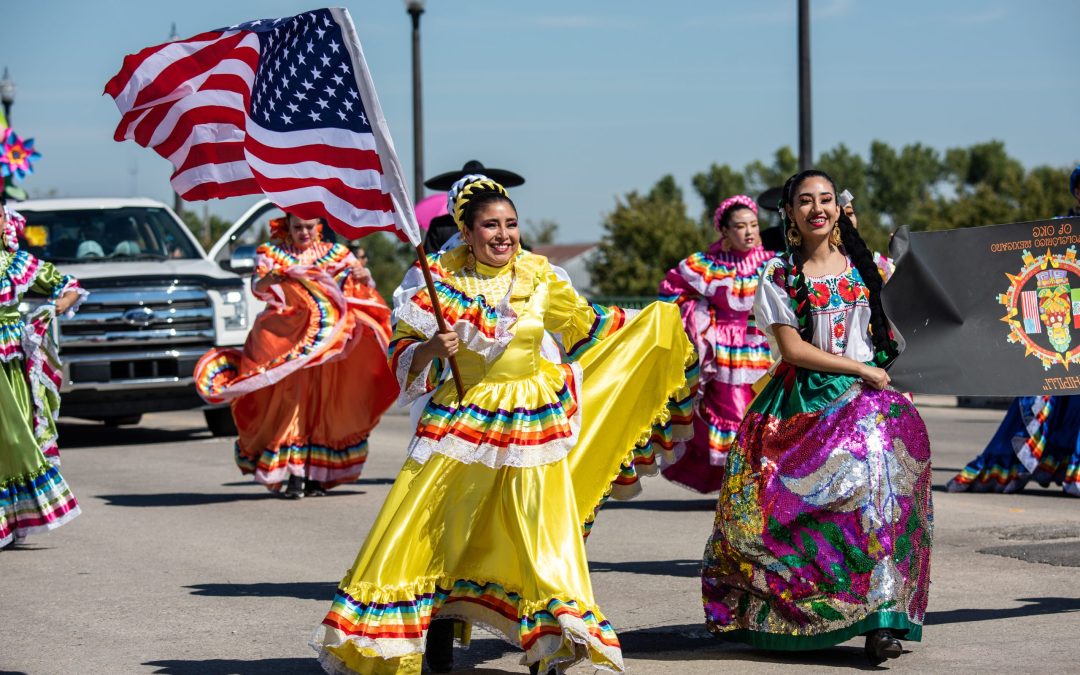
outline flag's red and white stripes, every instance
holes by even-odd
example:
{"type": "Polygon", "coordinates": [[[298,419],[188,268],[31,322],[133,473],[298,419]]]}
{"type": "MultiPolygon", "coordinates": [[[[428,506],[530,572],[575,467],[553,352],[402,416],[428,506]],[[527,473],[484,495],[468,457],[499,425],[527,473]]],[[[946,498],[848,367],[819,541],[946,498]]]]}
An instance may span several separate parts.
{"type": "Polygon", "coordinates": [[[1036,291],[1021,291],[1021,303],[1025,329],[1025,332],[1029,334],[1040,334],[1042,331],[1037,293],[1036,291]]]}
{"type": "Polygon", "coordinates": [[[373,135],[330,126],[283,131],[268,129],[253,118],[252,97],[260,61],[260,42],[258,34],[244,29],[207,32],[190,39],[148,48],[125,58],[122,69],[108,82],[104,92],[113,97],[122,115],[113,138],[132,141],[154,150],[173,164],[172,186],[185,200],[201,200],[264,193],[273,203],[303,218],[325,217],[332,228],[347,237],[358,237],[376,230],[396,231],[405,240],[373,135]]]}

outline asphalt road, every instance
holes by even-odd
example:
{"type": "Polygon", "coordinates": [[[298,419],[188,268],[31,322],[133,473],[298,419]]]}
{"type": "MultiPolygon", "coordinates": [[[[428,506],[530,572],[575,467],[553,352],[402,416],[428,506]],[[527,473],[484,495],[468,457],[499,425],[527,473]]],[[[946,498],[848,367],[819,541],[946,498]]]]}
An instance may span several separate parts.
{"type": "MultiPolygon", "coordinates": [[[[161,673],[173,675],[250,675],[321,672],[307,641],[361,543],[403,459],[409,432],[406,416],[389,415],[373,435],[369,462],[362,480],[322,498],[292,502],[275,498],[240,475],[232,462],[231,439],[211,439],[198,412],[148,415],[139,428],[112,429],[72,420],[62,425],[63,472],[82,504],[84,515],[52,534],[31,538],[24,547],[0,552],[0,673],[161,673]]],[[[929,612],[923,642],[887,667],[896,672],[1077,672],[1076,642],[1080,629],[1080,501],[1037,487],[1019,495],[952,495],[939,488],[984,445],[1002,416],[1002,412],[923,406],[935,451],[936,527],[929,612]]],[[[697,567],[712,523],[714,501],[654,478],[636,501],[609,504],[599,518],[588,545],[594,587],[601,606],[620,634],[628,667],[633,673],[764,673],[868,670],[859,640],[818,652],[776,654],[719,642],[703,631],[697,567]]],[[[517,652],[478,630],[471,650],[457,652],[459,671],[480,673],[525,673],[517,652]]],[[[585,665],[571,672],[591,673],[585,665]]]]}

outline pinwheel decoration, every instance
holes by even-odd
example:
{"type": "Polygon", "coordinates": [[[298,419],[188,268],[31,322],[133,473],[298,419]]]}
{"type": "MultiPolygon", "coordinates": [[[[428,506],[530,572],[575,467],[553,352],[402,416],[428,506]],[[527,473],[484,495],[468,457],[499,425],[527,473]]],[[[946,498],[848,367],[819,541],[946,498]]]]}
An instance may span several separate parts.
{"type": "Polygon", "coordinates": [[[20,181],[33,171],[31,162],[40,158],[40,154],[33,149],[33,139],[24,140],[17,136],[10,127],[2,130],[0,141],[2,145],[2,154],[0,154],[0,174],[5,178],[10,176],[20,181]]]}

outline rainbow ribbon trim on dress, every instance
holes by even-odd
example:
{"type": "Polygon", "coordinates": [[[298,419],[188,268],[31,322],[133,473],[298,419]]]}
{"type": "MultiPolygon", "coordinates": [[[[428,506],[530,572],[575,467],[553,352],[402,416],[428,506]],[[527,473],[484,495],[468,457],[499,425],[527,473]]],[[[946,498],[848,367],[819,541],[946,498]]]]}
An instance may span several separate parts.
{"type": "Polygon", "coordinates": [[[755,370],[766,371],[772,364],[769,345],[766,338],[762,337],[762,344],[733,347],[721,344],[714,345],[715,363],[720,369],[737,370],[755,370]]]}
{"type": "MultiPolygon", "coordinates": [[[[435,286],[443,316],[448,326],[464,322],[474,327],[482,337],[492,341],[496,338],[499,319],[499,313],[496,307],[491,305],[484,296],[473,298],[460,290],[442,281],[436,281],[435,286]]],[[[424,289],[412,297],[411,302],[424,313],[435,316],[428,291],[424,289]]]]}
{"type": "MultiPolygon", "coordinates": [[[[304,264],[292,249],[270,242],[260,246],[257,253],[269,259],[273,264],[270,268],[260,274],[262,276],[272,269],[293,267],[304,264]]],[[[327,248],[310,265],[320,267],[327,266],[343,262],[350,254],[349,249],[341,244],[331,244],[324,242],[320,242],[313,245],[327,248]]]]}
{"type": "Polygon", "coordinates": [[[415,437],[439,441],[451,435],[473,445],[505,449],[512,447],[538,447],[574,436],[573,420],[578,410],[574,389],[575,379],[569,366],[564,364],[560,370],[566,374],[564,384],[555,393],[555,400],[545,402],[535,408],[515,407],[510,410],[499,408],[490,410],[473,403],[462,408],[454,401],[447,405],[441,405],[433,400],[426,406],[418,423],[415,437]]]}
{"type": "Polygon", "coordinates": [[[581,339],[566,349],[566,356],[568,361],[572,362],[577,360],[593,346],[615,333],[625,325],[628,319],[625,310],[615,306],[606,306],[595,304],[589,304],[596,316],[586,335],[581,339]]]}
{"type": "Polygon", "coordinates": [[[11,479],[0,485],[0,546],[7,545],[17,534],[23,536],[55,529],[78,515],[80,511],[77,501],[56,467],[46,463],[33,473],[11,479]]]}
{"type": "Polygon", "coordinates": [[[366,645],[383,640],[408,640],[414,652],[423,651],[425,637],[433,615],[445,618],[461,618],[487,627],[512,644],[519,645],[534,656],[545,656],[558,650],[557,645],[540,646],[546,637],[562,643],[568,628],[575,634],[583,628],[590,647],[603,654],[610,654],[620,649],[618,638],[606,618],[596,608],[582,608],[576,601],[554,598],[539,602],[527,602],[520,595],[494,583],[479,584],[466,579],[446,580],[418,584],[417,589],[403,589],[381,594],[389,596],[380,601],[360,597],[360,592],[339,587],[323,626],[342,632],[346,639],[366,645]]]}
{"type": "Polygon", "coordinates": [[[235,461],[243,474],[256,474],[256,480],[272,489],[278,489],[288,478],[290,474],[303,476],[318,481],[326,488],[354,480],[361,475],[368,453],[367,435],[358,435],[352,438],[344,439],[333,446],[310,443],[288,442],[276,448],[264,448],[254,460],[252,450],[242,448],[238,440],[234,445],[235,461]]]}
{"type": "Polygon", "coordinates": [[[1013,464],[1007,467],[996,464],[987,467],[980,465],[976,466],[976,462],[972,462],[963,468],[958,475],[952,479],[955,483],[965,486],[973,486],[976,492],[1008,492],[1009,486],[1014,485],[1021,487],[1027,480],[1026,476],[1027,472],[1018,464],[1013,464]]]}
{"type": "Polygon", "coordinates": [[[33,283],[41,264],[37,258],[22,250],[14,252],[0,251],[0,305],[14,305],[33,283]]]}
{"type": "Polygon", "coordinates": [[[687,287],[706,299],[711,299],[718,294],[724,293],[728,306],[737,311],[751,311],[761,271],[765,265],[775,254],[760,247],[744,254],[737,254],[723,251],[715,244],[707,251],[695,252],[684,260],[672,271],[661,285],[660,299],[678,304],[694,299],[692,294],[680,290],[680,286],[687,287]]]}
{"type": "Polygon", "coordinates": [[[242,361],[242,352],[237,349],[220,349],[213,352],[202,360],[196,372],[196,387],[201,396],[209,403],[219,403],[223,400],[217,396],[239,375],[240,365],[242,361]]]}

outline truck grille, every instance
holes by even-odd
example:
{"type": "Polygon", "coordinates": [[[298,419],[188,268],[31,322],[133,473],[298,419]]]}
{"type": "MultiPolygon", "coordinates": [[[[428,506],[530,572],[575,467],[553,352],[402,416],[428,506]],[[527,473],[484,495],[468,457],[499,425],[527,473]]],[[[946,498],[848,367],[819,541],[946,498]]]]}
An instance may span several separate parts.
{"type": "Polygon", "coordinates": [[[137,290],[118,288],[91,289],[90,295],[74,318],[60,321],[60,345],[62,350],[84,347],[106,347],[135,346],[153,344],[211,343],[214,338],[214,315],[212,303],[205,290],[196,286],[169,285],[159,289],[142,287],[137,290]]]}

